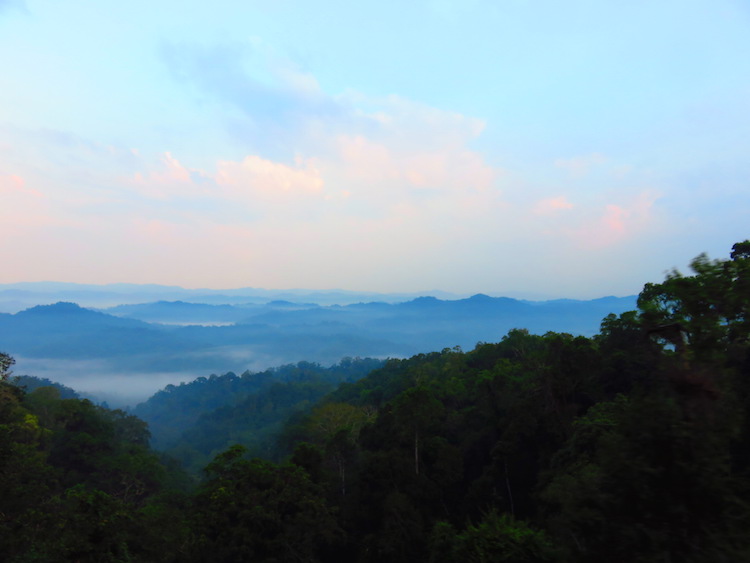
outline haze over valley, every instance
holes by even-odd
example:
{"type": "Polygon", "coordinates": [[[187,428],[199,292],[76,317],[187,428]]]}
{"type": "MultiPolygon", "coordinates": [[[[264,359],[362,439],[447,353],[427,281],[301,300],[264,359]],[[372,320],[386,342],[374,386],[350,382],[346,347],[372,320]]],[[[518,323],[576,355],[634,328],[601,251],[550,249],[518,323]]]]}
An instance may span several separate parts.
{"type": "Polygon", "coordinates": [[[28,285],[22,292],[16,287],[0,286],[0,306],[11,307],[20,299],[52,302],[13,313],[0,313],[0,340],[17,361],[16,371],[52,379],[115,405],[136,404],[164,386],[212,374],[264,370],[274,366],[305,361],[330,365],[345,357],[399,358],[457,346],[470,350],[479,342],[497,341],[512,328],[525,328],[536,334],[554,331],[591,335],[598,331],[601,319],[610,313],[618,313],[635,308],[635,297],[617,298],[611,297],[588,301],[560,300],[533,302],[478,294],[464,299],[440,299],[428,295],[404,301],[401,295],[377,295],[379,301],[346,303],[372,295],[340,292],[282,292],[243,290],[231,295],[219,291],[196,294],[181,289],[152,286],[110,287],[69,286],[52,291],[52,285],[28,285]],[[76,297],[83,303],[100,303],[117,298],[133,300],[156,295],[165,298],[179,296],[206,302],[164,301],[118,305],[96,310],[56,299],[76,297]],[[336,299],[348,304],[321,304],[280,300],[273,297],[319,298],[336,299]]]}

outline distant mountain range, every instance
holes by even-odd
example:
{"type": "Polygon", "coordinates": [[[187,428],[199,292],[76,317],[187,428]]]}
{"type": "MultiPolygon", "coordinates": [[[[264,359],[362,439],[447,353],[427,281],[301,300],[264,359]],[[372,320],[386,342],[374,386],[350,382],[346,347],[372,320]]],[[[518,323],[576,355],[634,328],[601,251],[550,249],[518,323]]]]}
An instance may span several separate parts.
{"type": "Polygon", "coordinates": [[[262,303],[218,304],[163,300],[147,303],[118,305],[98,311],[69,302],[39,305],[12,314],[0,312],[0,350],[17,358],[17,372],[47,377],[83,391],[106,390],[108,380],[129,388],[132,396],[151,392],[175,379],[189,380],[199,376],[230,371],[262,370],[271,366],[307,361],[330,365],[344,357],[404,357],[456,346],[471,349],[479,342],[497,342],[512,328],[525,328],[534,334],[552,331],[586,335],[597,333],[602,319],[608,314],[635,309],[636,297],[607,297],[588,301],[562,300],[532,302],[478,294],[469,298],[448,300],[425,296],[398,303],[373,302],[333,305],[275,299],[262,303]],[[96,390],[82,381],[97,382],[96,390]],[[150,389],[139,389],[149,380],[150,389]]]}
{"type": "MultiPolygon", "coordinates": [[[[329,290],[290,289],[286,290],[273,290],[258,288],[245,288],[218,290],[206,289],[186,289],[181,287],[152,284],[134,284],[122,283],[101,285],[53,282],[22,282],[11,284],[0,284],[0,312],[14,313],[41,304],[52,304],[60,301],[75,302],[82,306],[103,308],[124,304],[135,304],[158,301],[174,301],[179,300],[205,304],[239,304],[246,303],[263,304],[275,300],[285,300],[297,302],[309,302],[321,305],[344,305],[360,302],[377,301],[395,303],[415,298],[425,293],[391,293],[359,292],[335,289],[329,290]]],[[[429,294],[445,299],[456,299],[463,296],[441,291],[430,291],[429,294]]]]}

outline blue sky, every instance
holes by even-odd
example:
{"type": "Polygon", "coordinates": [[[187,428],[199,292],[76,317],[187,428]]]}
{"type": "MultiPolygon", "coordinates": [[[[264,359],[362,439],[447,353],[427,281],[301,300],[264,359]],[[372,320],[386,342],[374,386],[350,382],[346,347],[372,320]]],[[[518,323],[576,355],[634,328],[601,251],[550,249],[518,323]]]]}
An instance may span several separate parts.
{"type": "Polygon", "coordinates": [[[750,237],[750,9],[745,1],[481,1],[346,2],[340,1],[193,2],[0,0],[0,256],[4,257],[0,282],[41,281],[165,283],[193,287],[339,288],[374,291],[446,291],[534,297],[593,297],[634,293],[701,252],[724,258],[733,243],[750,237]]]}

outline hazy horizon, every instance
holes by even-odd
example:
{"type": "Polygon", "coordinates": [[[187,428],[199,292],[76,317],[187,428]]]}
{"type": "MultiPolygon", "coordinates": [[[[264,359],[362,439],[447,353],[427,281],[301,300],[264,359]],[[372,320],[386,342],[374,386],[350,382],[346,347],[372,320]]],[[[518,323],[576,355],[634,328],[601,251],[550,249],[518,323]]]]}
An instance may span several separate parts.
{"type": "Polygon", "coordinates": [[[378,297],[404,298],[433,296],[442,299],[462,299],[481,294],[493,297],[506,297],[531,301],[540,300],[571,299],[591,300],[607,297],[622,297],[638,294],[640,290],[628,294],[599,293],[593,292],[590,296],[578,298],[559,293],[536,293],[522,290],[459,292],[453,292],[437,288],[418,291],[392,291],[384,292],[372,290],[366,288],[356,289],[340,287],[323,287],[319,288],[303,287],[281,287],[277,288],[246,286],[224,287],[191,286],[185,285],[167,285],[150,282],[125,282],[95,283],[48,280],[29,281],[22,280],[13,282],[0,283],[0,291],[11,290],[35,291],[39,293],[48,292],[77,291],[132,290],[142,293],[157,291],[166,293],[171,290],[195,295],[204,292],[215,294],[227,293],[236,295],[242,292],[259,297],[266,293],[270,299],[279,294],[284,294],[304,296],[309,295],[347,294],[378,297]]]}

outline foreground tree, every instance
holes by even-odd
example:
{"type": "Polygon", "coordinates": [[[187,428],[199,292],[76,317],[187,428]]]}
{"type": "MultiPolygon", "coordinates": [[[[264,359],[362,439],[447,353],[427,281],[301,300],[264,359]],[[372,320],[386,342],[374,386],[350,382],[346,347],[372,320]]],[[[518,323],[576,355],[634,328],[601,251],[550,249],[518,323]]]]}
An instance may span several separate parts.
{"type": "Polygon", "coordinates": [[[683,346],[683,337],[691,360],[721,362],[736,344],[744,348],[750,335],[750,241],[734,244],[730,260],[711,260],[704,254],[699,255],[690,264],[693,275],[685,276],[676,270],[672,271],[664,282],[659,284],[647,283],[637,301],[644,325],[658,337],[660,336],[679,351],[683,346]]]}
{"type": "Polygon", "coordinates": [[[240,446],[234,446],[218,456],[206,469],[207,479],[195,499],[194,517],[194,560],[202,562],[268,561],[313,562],[326,560],[325,554],[341,539],[341,533],[330,510],[325,503],[319,487],[311,482],[305,470],[293,465],[277,465],[258,459],[244,459],[245,450],[240,446]]]}

